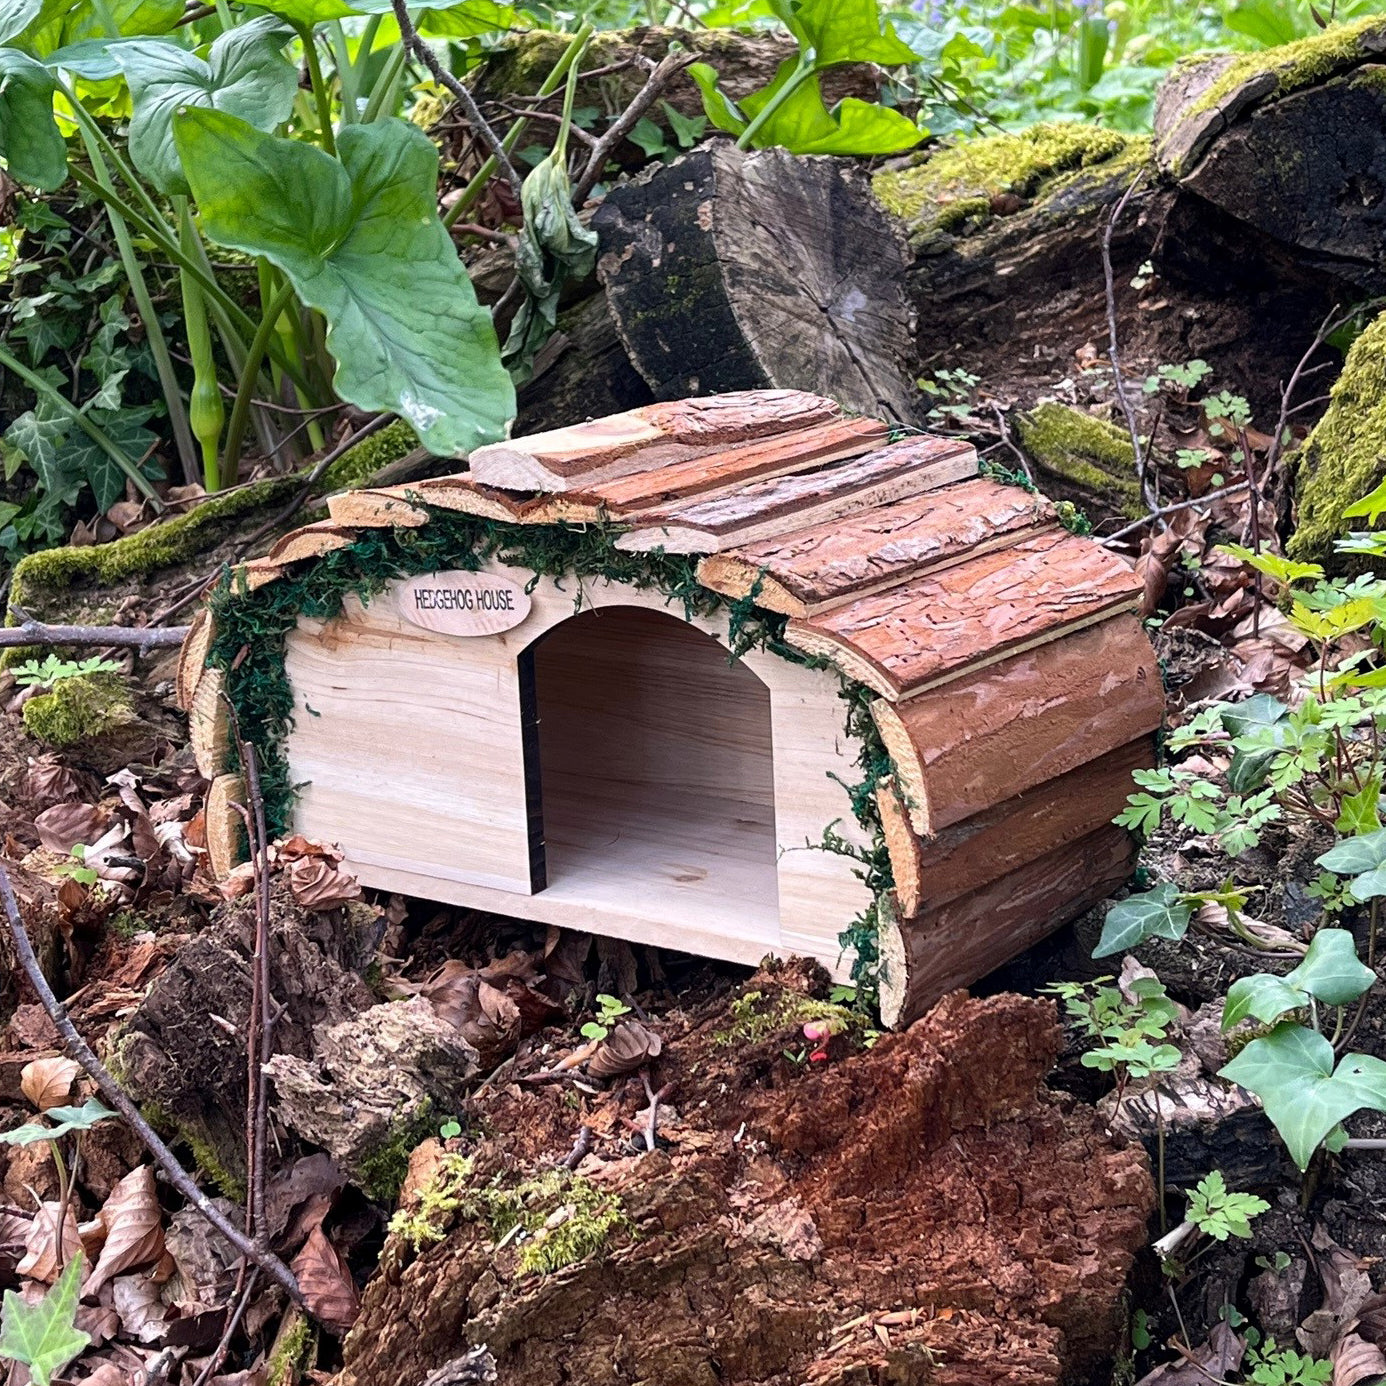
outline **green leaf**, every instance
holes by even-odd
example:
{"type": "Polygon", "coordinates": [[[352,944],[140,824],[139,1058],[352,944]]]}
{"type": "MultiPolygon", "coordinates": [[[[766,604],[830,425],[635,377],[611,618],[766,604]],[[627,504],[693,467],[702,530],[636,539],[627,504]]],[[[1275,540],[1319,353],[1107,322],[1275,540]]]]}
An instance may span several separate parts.
{"type": "Polygon", "coordinates": [[[667,101],[661,101],[661,107],[679,144],[685,149],[690,148],[703,138],[707,123],[707,117],[686,117],[667,101]]]}
{"type": "Polygon", "coordinates": [[[51,1386],[52,1378],[90,1344],[90,1335],[74,1327],[83,1262],[79,1253],[72,1258],[57,1281],[36,1305],[29,1305],[15,1291],[5,1290],[0,1318],[0,1356],[27,1366],[33,1386],[51,1386]]]}
{"type": "Polygon", "coordinates": [[[1345,509],[1343,515],[1351,518],[1366,517],[1369,524],[1375,524],[1382,514],[1386,512],[1386,480],[1383,480],[1367,495],[1345,509]]]}
{"type": "Polygon", "coordinates": [[[1270,1204],[1255,1195],[1228,1192],[1222,1172],[1214,1170],[1197,1184],[1189,1197],[1188,1218],[1199,1230],[1219,1241],[1227,1241],[1230,1235],[1245,1239],[1251,1236],[1250,1219],[1269,1210],[1270,1204]]]}
{"type": "Polygon", "coordinates": [[[263,16],[223,33],[212,44],[206,61],[170,41],[139,41],[117,45],[112,51],[129,84],[133,108],[129,133],[129,153],[136,166],[164,193],[187,193],[188,187],[175,147],[172,128],[173,114],[181,108],[217,109],[239,117],[259,130],[268,132],[290,116],[298,84],[298,69],[283,56],[282,49],[290,34],[274,16],[263,16]]]}
{"type": "Polygon", "coordinates": [[[323,312],[328,324],[327,347],[339,363],[334,384],[340,397],[366,410],[389,410],[410,421],[424,445],[439,456],[455,456],[504,437],[515,411],[514,388],[502,366],[491,315],[480,305],[436,208],[437,151],[420,129],[398,119],[345,127],[338,138],[340,162],[305,143],[275,138],[222,111],[189,110],[174,117],[175,140],[210,239],[250,254],[265,256],[286,274],[304,303],[323,312]]]}
{"type": "Polygon", "coordinates": [[[1349,838],[1339,843],[1316,859],[1318,864],[1340,876],[1354,876],[1386,865],[1386,828],[1349,838]]]}
{"type": "Polygon", "coordinates": [[[66,13],[59,30],[47,29],[35,49],[49,54],[60,46],[69,47],[88,40],[110,40],[114,35],[125,39],[167,33],[173,30],[183,16],[184,8],[181,0],[80,0],[75,4],[65,0],[66,13]]]}
{"type": "Polygon", "coordinates": [[[1270,552],[1257,553],[1253,550],[1237,544],[1218,545],[1218,550],[1229,554],[1286,586],[1296,582],[1320,579],[1325,575],[1321,565],[1290,560],[1270,552]]]}
{"type": "Polygon", "coordinates": [[[47,1124],[29,1123],[5,1132],[0,1132],[0,1143],[14,1145],[28,1145],[40,1140],[55,1140],[73,1131],[86,1131],[117,1114],[104,1106],[96,1097],[90,1097],[80,1107],[60,1106],[47,1109],[44,1114],[47,1124]]]}
{"type": "MultiPolygon", "coordinates": [[[[125,472],[108,453],[83,432],[76,430],[58,454],[58,464],[65,475],[84,476],[91,488],[97,509],[103,513],[124,495],[127,477],[125,472]]],[[[107,434],[128,456],[138,460],[158,441],[157,435],[143,426],[143,412],[136,418],[114,412],[109,418],[101,411],[93,414],[107,434]]]]}
{"type": "Polygon", "coordinates": [[[739,136],[749,123],[735,104],[721,89],[717,72],[710,65],[703,63],[693,63],[686,69],[699,88],[706,114],[716,128],[739,136]]]}
{"type": "Polygon", "coordinates": [[[1362,1107],[1386,1110],[1386,1064],[1361,1055],[1345,1055],[1335,1074],[1333,1046],[1324,1036],[1301,1025],[1285,1023],[1266,1037],[1253,1040],[1219,1074],[1259,1096],[1268,1118],[1277,1129],[1297,1167],[1303,1172],[1320,1143],[1340,1122],[1362,1107]]]}
{"type": "Polygon", "coordinates": [[[1289,712],[1287,705],[1267,694],[1256,694],[1240,703],[1224,706],[1219,713],[1219,718],[1228,735],[1239,736],[1260,727],[1273,726],[1286,718],[1289,712]]]}
{"type": "Polygon", "coordinates": [[[263,7],[287,20],[297,28],[312,28],[319,24],[351,15],[358,12],[356,8],[346,4],[341,0],[265,0],[263,7]]]}
{"type": "Polygon", "coordinates": [[[1335,823],[1335,830],[1346,835],[1364,835],[1381,829],[1379,806],[1381,784],[1378,778],[1372,777],[1358,793],[1342,797],[1340,814],[1335,823]]]}
{"type": "Polygon", "coordinates": [[[1177,886],[1166,882],[1141,895],[1135,895],[1114,904],[1108,910],[1100,940],[1092,956],[1098,958],[1130,950],[1149,938],[1156,937],[1177,941],[1183,937],[1192,914],[1192,907],[1184,901],[1177,886]]]}
{"type": "Polygon", "coordinates": [[[668,147],[663,130],[649,116],[644,116],[629,132],[628,138],[641,149],[647,158],[656,158],[668,147]]]}
{"type": "Polygon", "coordinates": [[[0,44],[6,44],[23,32],[40,13],[42,6],[42,0],[0,0],[0,44]]]}
{"type": "Polygon", "coordinates": [[[1366,992],[1376,982],[1376,973],[1358,959],[1354,937],[1349,931],[1339,928],[1324,928],[1317,932],[1311,942],[1304,958],[1284,979],[1287,984],[1327,1005],[1346,1005],[1366,992]]]}
{"type": "Polygon", "coordinates": [[[53,115],[54,77],[42,64],[16,49],[4,48],[0,50],[0,158],[4,158],[9,173],[15,181],[47,191],[54,191],[65,181],[67,174],[67,154],[65,142],[53,115]]]}
{"type": "Polygon", "coordinates": [[[887,66],[912,64],[917,60],[914,51],[898,38],[890,22],[882,19],[878,0],[775,0],[775,12],[800,42],[801,48],[812,49],[817,67],[852,62],[872,62],[887,66]]]}
{"type": "Polygon", "coordinates": [[[69,430],[69,420],[52,413],[41,400],[35,409],[27,411],[12,422],[4,436],[7,442],[22,452],[45,489],[52,491],[60,489],[65,479],[58,465],[59,449],[69,430]]]}
{"type": "Polygon", "coordinates": [[[897,153],[912,148],[924,138],[924,132],[899,111],[851,98],[844,99],[831,113],[825,105],[816,72],[802,80],[796,60],[786,58],[769,85],[743,99],[740,109],[753,120],[789,83],[798,83],[752,137],[756,147],[782,146],[797,154],[823,153],[867,155],[897,153]]]}
{"type": "Polygon", "coordinates": [[[1249,1015],[1266,1024],[1273,1023],[1285,1014],[1307,1004],[1307,996],[1283,979],[1271,974],[1262,973],[1241,978],[1232,984],[1227,993],[1221,1025],[1223,1031],[1229,1030],[1249,1015]]]}

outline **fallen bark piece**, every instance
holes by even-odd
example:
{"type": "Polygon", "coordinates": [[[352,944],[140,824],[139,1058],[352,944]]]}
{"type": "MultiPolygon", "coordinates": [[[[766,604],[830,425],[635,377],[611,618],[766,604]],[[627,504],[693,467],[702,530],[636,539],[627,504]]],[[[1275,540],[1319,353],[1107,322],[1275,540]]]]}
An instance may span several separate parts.
{"type": "Polygon", "coordinates": [[[316,1029],[311,1060],[278,1053],[264,1066],[275,1085],[274,1109],[281,1120],[304,1139],[324,1148],[347,1176],[375,1198],[393,1197],[391,1143],[431,1112],[459,1112],[478,1065],[477,1052],[455,1027],[439,1017],[423,997],[378,1005],[349,1020],[316,1029]]]}
{"type": "Polygon", "coordinates": [[[276,563],[289,563],[313,558],[350,546],[356,537],[356,531],[352,528],[331,520],[316,522],[292,531],[276,542],[265,556],[276,563]]]}
{"type": "Polygon", "coordinates": [[[822,423],[836,417],[840,410],[832,400],[797,390],[748,390],[715,396],[648,405],[624,413],[504,443],[486,445],[470,454],[471,477],[482,486],[524,491],[566,491],[701,457],[737,444],[822,423]]]}
{"type": "Polygon", "coordinates": [[[851,515],[908,496],[931,492],[975,475],[978,466],[974,449],[943,438],[918,438],[889,445],[844,466],[805,472],[756,483],[681,504],[676,503],[624,517],[633,528],[616,541],[620,549],[709,553],[851,515]]]}
{"type": "Polygon", "coordinates": [[[389,528],[393,527],[416,528],[426,524],[429,517],[427,511],[409,503],[405,497],[411,486],[407,484],[396,488],[348,491],[328,498],[328,509],[333,523],[344,528],[389,528]]]}
{"type": "MultiPolygon", "coordinates": [[[[742,527],[736,534],[718,533],[719,548],[737,547],[708,556],[698,566],[701,583],[731,598],[743,598],[755,590],[757,606],[802,618],[889,587],[924,570],[936,570],[1016,541],[1034,530],[1057,523],[1052,505],[1041,496],[986,480],[967,481],[885,504],[870,490],[847,492],[850,472],[863,476],[889,459],[903,458],[908,466],[901,480],[910,483],[914,465],[939,457],[944,439],[907,440],[861,459],[851,467],[838,469],[818,483],[825,491],[829,483],[843,496],[862,496],[861,513],[850,515],[846,509],[822,518],[806,506],[799,512],[807,527],[763,539],[742,527]]],[[[799,478],[783,487],[802,485],[809,478],[799,478]]],[[[618,545],[629,546],[628,535],[618,545]]]]}
{"type": "MultiPolygon", "coordinates": [[[[382,1254],[389,1271],[366,1286],[360,1319],[345,1343],[341,1386],[417,1386],[467,1342],[487,1345],[501,1386],[542,1386],[618,1379],[675,1383],[909,1383],[913,1386],[975,1386],[997,1382],[1044,1386],[1088,1378],[1118,1341],[1125,1276],[1142,1242],[1154,1198],[1144,1154],[1111,1140],[1089,1107],[1054,1103],[1040,1086],[1061,1045],[1053,1006],[1011,995],[976,1002],[956,993],[907,1033],[883,1037],[872,1049],[783,1082],[769,1066],[793,1028],[753,1041],[736,1038],[739,997],[724,997],[670,1037],[669,1053],[685,1058],[679,1141],[666,1151],[609,1161],[593,1176],[550,1172],[571,1139],[573,1115],[557,1087],[526,1088],[521,1099],[490,1090],[479,1113],[490,1136],[471,1151],[471,1173],[438,1224],[416,1244],[397,1233],[382,1254]],[[606,1208],[613,1219],[582,1241],[574,1237],[556,1271],[526,1270],[525,1248],[562,1227],[575,1207],[606,1208]],[[504,1239],[467,1195],[473,1188],[498,1201],[522,1197],[534,1233],[504,1239]],[[516,1165],[516,1144],[533,1156],[516,1165]]],[[[808,999],[763,974],[752,983],[760,1003],[788,1016],[808,999]]],[[[427,1190],[418,1190],[400,1209],[405,1229],[428,1224],[427,1190]]],[[[457,1178],[456,1156],[433,1177],[457,1178]]]]}
{"type": "Polygon", "coordinates": [[[853,160],[795,157],[782,148],[743,152],[727,141],[715,141],[610,191],[592,220],[602,240],[597,270],[627,353],[658,398],[759,386],[792,387],[831,394],[853,411],[913,423],[918,396],[907,365],[914,357],[913,320],[905,295],[909,257],[898,228],[872,197],[867,180],[853,160]]]}
{"type": "Polygon", "coordinates": [[[897,783],[916,833],[929,836],[1130,742],[1160,726],[1164,704],[1159,669],[1151,646],[1134,617],[1120,616],[1048,645],[1041,646],[899,704],[880,700],[872,704],[872,716],[896,766],[897,783]]]}
{"type": "Polygon", "coordinates": [[[1089,542],[1060,530],[1043,534],[809,618],[790,620],[785,639],[804,653],[826,656],[845,674],[867,685],[889,701],[898,701],[1094,623],[1123,610],[1133,610],[1140,596],[1141,582],[1126,563],[1089,542]]]}

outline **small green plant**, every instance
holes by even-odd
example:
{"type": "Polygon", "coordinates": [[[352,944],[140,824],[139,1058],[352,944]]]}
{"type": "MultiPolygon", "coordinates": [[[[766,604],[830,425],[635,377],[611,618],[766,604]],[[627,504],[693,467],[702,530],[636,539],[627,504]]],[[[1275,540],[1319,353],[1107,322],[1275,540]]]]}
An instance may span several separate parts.
{"type": "Polygon", "coordinates": [[[950,420],[961,421],[972,413],[972,393],[980,383],[980,377],[961,369],[942,369],[934,372],[933,380],[921,376],[916,383],[918,388],[935,402],[928,412],[929,419],[938,422],[950,420]]]}
{"type": "Polygon", "coordinates": [[[1233,1237],[1246,1239],[1251,1236],[1250,1220],[1269,1210],[1270,1205],[1264,1200],[1252,1194],[1229,1192],[1222,1171],[1214,1170],[1204,1177],[1190,1194],[1187,1213],[1188,1220],[1203,1234],[1221,1243],[1233,1237]]]}
{"type": "Polygon", "coordinates": [[[1317,1359],[1290,1349],[1278,1349],[1275,1338],[1267,1337],[1261,1344],[1250,1344],[1243,1366],[1248,1373],[1246,1380],[1254,1386],[1329,1386],[1333,1379],[1334,1371],[1332,1361],[1325,1359],[1317,1359]]]}
{"type": "MultiPolygon", "coordinates": [[[[67,877],[85,886],[94,886],[100,878],[97,871],[85,865],[86,845],[78,843],[70,849],[71,862],[63,862],[55,865],[54,869],[56,873],[67,877]]],[[[122,932],[121,920],[126,916],[124,911],[113,923],[113,931],[120,937],[131,936],[122,932]]]]}
{"type": "Polygon", "coordinates": [[[445,1140],[451,1139],[460,1135],[462,1129],[460,1123],[455,1119],[450,1119],[440,1125],[439,1132],[440,1136],[445,1140]]]}
{"type": "Polygon", "coordinates": [[[66,679],[94,674],[121,673],[121,665],[103,657],[93,657],[78,661],[61,659],[51,654],[41,660],[29,660],[15,666],[12,671],[18,684],[22,686],[40,686],[49,687],[66,679]]]}
{"type": "Polygon", "coordinates": [[[632,130],[629,138],[640,147],[647,157],[669,162],[681,152],[690,149],[704,137],[708,121],[706,117],[686,117],[666,101],[661,101],[660,106],[667,120],[674,139],[671,145],[662,127],[648,116],[643,116],[632,130]]]}
{"type": "Polygon", "coordinates": [[[1291,1256],[1282,1250],[1277,1250],[1272,1257],[1261,1255],[1256,1256],[1254,1264],[1273,1274],[1278,1275],[1284,1272],[1291,1264],[1291,1256]]]}
{"type": "Polygon", "coordinates": [[[1146,394],[1158,393],[1164,385],[1170,385],[1181,398],[1186,398],[1189,391],[1200,385],[1211,373],[1212,367],[1203,359],[1197,359],[1178,365],[1161,365],[1155,374],[1146,377],[1143,388],[1146,394]]]}
{"type": "Polygon", "coordinates": [[[607,1038],[611,1029],[622,1016],[629,1014],[631,1009],[618,998],[608,994],[597,994],[596,1001],[598,1009],[595,1021],[585,1023],[580,1030],[581,1035],[590,1040],[603,1040],[607,1038]]]}
{"type": "Polygon", "coordinates": [[[84,1259],[79,1253],[70,1260],[58,1279],[37,1304],[30,1305],[13,1290],[5,1290],[0,1318],[0,1356],[27,1367],[32,1386],[50,1386],[54,1377],[92,1342],[90,1336],[74,1326],[84,1259]]]}

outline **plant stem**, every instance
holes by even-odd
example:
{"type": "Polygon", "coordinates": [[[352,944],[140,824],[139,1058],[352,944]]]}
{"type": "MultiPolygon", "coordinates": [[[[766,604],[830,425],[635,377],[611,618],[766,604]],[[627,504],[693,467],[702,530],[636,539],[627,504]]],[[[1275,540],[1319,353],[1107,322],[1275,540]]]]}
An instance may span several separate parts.
{"type": "Polygon", "coordinates": [[[56,998],[38,962],[28,936],[5,868],[0,864],[0,899],[9,923],[18,961],[60,1036],[65,1052],[87,1072],[103,1097],[124,1118],[146,1146],[172,1185],[238,1252],[266,1272],[300,1306],[304,1297],[290,1268],[279,1257],[257,1246],[208,1199],[77,1031],[62,1004],[56,998]]]}
{"type": "Polygon", "coordinates": [[[408,50],[401,44],[391,49],[384,66],[376,81],[360,118],[362,123],[371,123],[380,117],[381,113],[392,108],[397,81],[408,59],[408,50]]]}
{"type": "Polygon", "coordinates": [[[331,102],[330,93],[325,82],[312,28],[309,24],[297,27],[303,43],[310,81],[316,104],[320,129],[320,144],[324,151],[335,157],[336,151],[331,112],[331,102]]]}
{"type": "Polygon", "coordinates": [[[265,309],[259,326],[248,347],[227,429],[222,460],[222,469],[228,484],[234,484],[237,473],[242,442],[252,403],[260,367],[273,338],[277,321],[294,296],[292,285],[286,279],[265,309]]]}
{"type": "Polygon", "coordinates": [[[87,434],[126,475],[160,514],[166,509],[165,505],[150,481],[131,458],[95,423],[44,379],[30,370],[8,352],[4,347],[0,347],[0,365],[11,371],[66,416],[87,434]]]}
{"type": "Polygon", "coordinates": [[[751,142],[768,121],[816,70],[816,64],[811,50],[802,53],[795,69],[783,86],[774,94],[762,109],[750,122],[737,140],[737,148],[744,149],[751,147],[751,142]]]}

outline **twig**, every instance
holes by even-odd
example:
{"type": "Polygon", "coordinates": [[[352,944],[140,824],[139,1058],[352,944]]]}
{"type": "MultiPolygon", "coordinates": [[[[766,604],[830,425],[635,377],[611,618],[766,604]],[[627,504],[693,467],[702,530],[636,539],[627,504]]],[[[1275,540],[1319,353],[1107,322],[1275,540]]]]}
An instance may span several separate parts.
{"type": "Polygon", "coordinates": [[[654,1152],[657,1144],[657,1121],[659,1104],[669,1096],[673,1089],[673,1083],[666,1084],[656,1092],[652,1087],[649,1076],[648,1066],[639,1070],[649,1105],[649,1113],[645,1135],[647,1152],[654,1152]]]}
{"type": "Polygon", "coordinates": [[[1143,170],[1136,175],[1114,207],[1105,224],[1102,240],[1102,255],[1109,336],[1109,354],[1118,401],[1126,421],[1133,449],[1138,484],[1153,517],[1162,529],[1167,529],[1156,498],[1152,494],[1147,474],[1146,458],[1134,409],[1127,392],[1121,363],[1114,274],[1111,251],[1114,229],[1144,177],[1143,170]]]}
{"type": "Polygon", "coordinates": [[[238,1252],[259,1267],[297,1303],[304,1306],[304,1298],[292,1271],[276,1254],[255,1244],[215,1207],[169,1149],[77,1031],[43,974],[24,926],[7,871],[0,864],[0,900],[6,912],[18,960],[62,1040],[64,1051],[86,1071],[102,1096],[122,1116],[140,1138],[174,1188],[238,1252]]]}
{"type": "MultiPolygon", "coordinates": [[[[551,123],[560,126],[564,125],[564,117],[560,114],[537,110],[526,110],[504,103],[497,103],[502,111],[509,115],[536,121],[551,123]]],[[[575,124],[569,123],[569,132],[571,136],[589,148],[595,148],[598,140],[588,132],[575,124]]]]}
{"type": "Polygon", "coordinates": [[[1239,493],[1248,489],[1249,483],[1244,481],[1218,489],[1203,496],[1163,506],[1140,519],[1132,522],[1100,541],[1102,546],[1110,546],[1130,534],[1142,528],[1154,519],[1212,502],[1221,497],[1239,493]]]}
{"type": "Polygon", "coordinates": [[[1015,455],[1026,478],[1033,485],[1035,480],[1028,459],[1023,451],[1011,438],[1004,411],[999,404],[993,401],[990,406],[996,418],[1002,444],[1008,448],[1015,455]]]}
{"type": "Polygon", "coordinates": [[[221,1367],[235,1333],[245,1314],[258,1281],[259,1271],[258,1267],[252,1269],[240,1291],[236,1306],[229,1318],[220,1340],[211,1357],[193,1382],[193,1386],[205,1386],[221,1367]]]}
{"type": "Polygon", "coordinates": [[[487,147],[510,185],[517,202],[521,196],[522,182],[500,138],[482,115],[469,89],[444,67],[430,46],[421,39],[408,12],[405,0],[392,0],[392,7],[405,45],[429,70],[435,79],[449,91],[457,101],[475,132],[487,147]]]}
{"type": "MultiPolygon", "coordinates": [[[[644,85],[628,106],[604,133],[593,148],[584,171],[575,184],[572,195],[573,207],[580,209],[600,177],[611,154],[641,118],[675,76],[694,61],[694,53],[667,54],[652,70],[644,85]]],[[[393,0],[398,9],[404,0],[393,0]]]]}
{"type": "Polygon", "coordinates": [[[104,646],[146,650],[180,645],[187,634],[188,627],[171,627],[167,628],[67,625],[50,625],[26,616],[17,608],[11,606],[11,612],[21,618],[18,626],[0,628],[0,647],[51,646],[104,646]]]}
{"type": "Polygon", "coordinates": [[[559,1167],[573,1172],[591,1150],[593,1146],[593,1133],[590,1126],[583,1124],[580,1129],[572,1149],[568,1155],[559,1162],[559,1167]]]}

